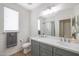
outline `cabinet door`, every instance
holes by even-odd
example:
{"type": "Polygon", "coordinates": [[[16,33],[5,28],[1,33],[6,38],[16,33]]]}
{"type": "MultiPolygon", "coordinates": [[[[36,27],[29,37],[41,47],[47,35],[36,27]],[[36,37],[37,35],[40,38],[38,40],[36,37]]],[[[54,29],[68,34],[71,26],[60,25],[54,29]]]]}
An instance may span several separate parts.
{"type": "Polygon", "coordinates": [[[32,56],[39,56],[39,42],[35,41],[32,40],[31,43],[32,49],[31,47],[32,52],[32,56]]]}
{"type": "Polygon", "coordinates": [[[78,56],[79,54],[74,53],[63,49],[57,48],[55,48],[55,56],[78,56]]]}
{"type": "Polygon", "coordinates": [[[49,45],[42,43],[40,43],[40,56],[52,56],[52,47],[49,45]]]}

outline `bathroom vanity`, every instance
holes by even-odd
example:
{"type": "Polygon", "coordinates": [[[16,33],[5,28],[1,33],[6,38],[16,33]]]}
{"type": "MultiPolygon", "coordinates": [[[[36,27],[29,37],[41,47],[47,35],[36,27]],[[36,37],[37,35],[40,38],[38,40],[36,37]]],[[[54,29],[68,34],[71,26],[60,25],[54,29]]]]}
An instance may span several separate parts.
{"type": "MultiPolygon", "coordinates": [[[[37,31],[38,31],[37,34],[40,35],[49,35],[47,36],[39,36],[31,37],[32,52],[32,55],[37,56],[78,56],[79,54],[79,18],[79,14],[75,14],[76,11],[75,10],[73,14],[74,14],[72,17],[72,13],[71,13],[71,17],[70,14],[66,14],[69,13],[72,11],[69,12],[69,10],[68,8],[66,12],[66,10],[58,11],[57,13],[53,14],[51,12],[50,16],[48,13],[48,15],[44,15],[43,17],[42,12],[48,10],[50,9],[48,8],[46,8],[46,9],[40,12],[37,18],[37,23],[38,21],[37,26],[38,24],[37,31]],[[78,40],[78,41],[75,42],[77,43],[73,43],[76,41],[73,41],[73,39],[78,40]]],[[[33,33],[32,35],[34,36],[33,33]]]]}
{"type": "Polygon", "coordinates": [[[78,43],[76,44],[74,43],[62,42],[60,37],[42,37],[36,36],[38,37],[31,37],[31,43],[32,49],[31,47],[32,51],[32,56],[79,56],[79,44],[78,43]]]}

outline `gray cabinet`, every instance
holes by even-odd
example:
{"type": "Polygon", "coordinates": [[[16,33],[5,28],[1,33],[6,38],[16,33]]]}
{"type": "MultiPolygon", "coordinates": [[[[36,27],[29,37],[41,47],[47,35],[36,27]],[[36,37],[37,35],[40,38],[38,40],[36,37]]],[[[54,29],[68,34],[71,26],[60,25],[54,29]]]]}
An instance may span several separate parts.
{"type": "Polygon", "coordinates": [[[32,48],[32,56],[79,56],[79,54],[74,53],[70,51],[60,48],[48,45],[48,44],[43,43],[36,41],[32,40],[31,42],[32,48]]]}
{"type": "Polygon", "coordinates": [[[31,42],[32,48],[31,46],[32,52],[32,56],[52,56],[52,46],[42,43],[32,40],[31,42]]]}
{"type": "Polygon", "coordinates": [[[52,46],[42,43],[40,43],[40,47],[39,51],[40,49],[39,55],[42,56],[52,56],[52,46]]]}
{"type": "Polygon", "coordinates": [[[31,46],[32,53],[32,56],[39,56],[39,42],[32,40],[31,42],[32,46],[31,44],[32,48],[31,46]]]}
{"type": "Polygon", "coordinates": [[[78,56],[79,54],[74,53],[63,49],[57,48],[55,48],[55,56],[78,56]]]}

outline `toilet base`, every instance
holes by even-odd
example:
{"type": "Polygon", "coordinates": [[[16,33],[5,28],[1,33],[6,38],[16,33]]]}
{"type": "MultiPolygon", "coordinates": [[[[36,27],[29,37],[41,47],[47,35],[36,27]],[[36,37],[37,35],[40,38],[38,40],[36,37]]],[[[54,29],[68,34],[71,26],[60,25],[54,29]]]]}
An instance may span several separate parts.
{"type": "Polygon", "coordinates": [[[24,48],[23,53],[26,54],[31,51],[31,49],[27,49],[29,50],[25,49],[24,48]]]}

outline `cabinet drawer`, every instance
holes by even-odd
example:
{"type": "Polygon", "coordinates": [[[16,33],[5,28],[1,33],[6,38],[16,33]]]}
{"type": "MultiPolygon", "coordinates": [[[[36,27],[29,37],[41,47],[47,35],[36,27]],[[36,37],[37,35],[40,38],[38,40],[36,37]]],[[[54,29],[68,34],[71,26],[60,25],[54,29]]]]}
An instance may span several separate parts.
{"type": "Polygon", "coordinates": [[[64,56],[78,56],[78,54],[68,51],[63,49],[57,48],[55,48],[55,55],[58,54],[64,56]]]}
{"type": "Polygon", "coordinates": [[[48,51],[52,51],[52,46],[42,43],[40,43],[40,48],[42,48],[48,51]]]}

